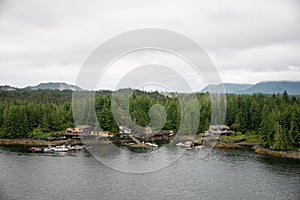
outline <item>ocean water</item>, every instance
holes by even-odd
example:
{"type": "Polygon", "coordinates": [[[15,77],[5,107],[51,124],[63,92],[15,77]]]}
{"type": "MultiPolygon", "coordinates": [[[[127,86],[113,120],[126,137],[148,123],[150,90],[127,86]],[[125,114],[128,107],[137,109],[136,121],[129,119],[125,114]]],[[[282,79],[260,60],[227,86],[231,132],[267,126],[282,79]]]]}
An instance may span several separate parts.
{"type": "MultiPolygon", "coordinates": [[[[296,160],[275,158],[259,155],[248,149],[231,150],[213,149],[203,158],[198,154],[201,150],[184,152],[178,159],[163,168],[144,173],[128,173],[128,168],[132,166],[138,166],[138,163],[144,163],[145,159],[151,160],[151,155],[155,156],[155,151],[133,151],[124,147],[125,151],[120,151],[111,156],[113,164],[109,163],[110,155],[106,156],[104,162],[87,151],[81,151],[76,153],[58,154],[42,154],[22,153],[22,147],[12,148],[0,147],[0,200],[7,200],[20,199],[24,200],[40,199],[111,199],[188,199],[300,199],[300,162],[296,160]],[[126,158],[128,165],[122,172],[122,166],[118,166],[116,160],[126,158]]],[[[165,149],[160,148],[163,154],[161,159],[165,160],[168,154],[173,155],[178,153],[178,148],[165,149]]],[[[160,162],[159,157],[155,161],[160,162]]],[[[124,159],[121,163],[125,163],[124,159]]]]}

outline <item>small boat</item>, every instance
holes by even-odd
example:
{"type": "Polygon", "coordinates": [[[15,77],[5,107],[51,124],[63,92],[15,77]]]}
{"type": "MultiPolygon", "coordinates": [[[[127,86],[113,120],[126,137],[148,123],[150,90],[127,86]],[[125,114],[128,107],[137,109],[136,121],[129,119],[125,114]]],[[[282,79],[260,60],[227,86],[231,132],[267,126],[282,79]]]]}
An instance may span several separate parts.
{"type": "Polygon", "coordinates": [[[70,149],[65,146],[67,145],[63,145],[61,146],[57,146],[54,148],[54,152],[66,152],[70,150],[70,149]]]}
{"type": "Polygon", "coordinates": [[[81,146],[77,145],[73,146],[69,145],[66,147],[70,149],[70,150],[79,151],[86,148],[84,147],[86,146],[81,146]]]}
{"type": "Polygon", "coordinates": [[[54,147],[53,147],[49,145],[49,146],[43,149],[44,154],[45,153],[49,153],[54,152],[54,147]]]}
{"type": "Polygon", "coordinates": [[[179,143],[177,143],[176,146],[179,147],[183,147],[183,143],[181,142],[179,143]]]}
{"type": "Polygon", "coordinates": [[[199,145],[201,146],[196,146],[193,148],[198,149],[202,149],[206,147],[203,145],[199,145]]]}
{"type": "Polygon", "coordinates": [[[158,145],[154,143],[146,142],[145,145],[147,145],[151,147],[158,147],[158,145]]]}
{"type": "Polygon", "coordinates": [[[178,147],[182,147],[189,148],[193,146],[193,142],[189,141],[187,141],[183,143],[181,142],[175,145],[178,147]]]}

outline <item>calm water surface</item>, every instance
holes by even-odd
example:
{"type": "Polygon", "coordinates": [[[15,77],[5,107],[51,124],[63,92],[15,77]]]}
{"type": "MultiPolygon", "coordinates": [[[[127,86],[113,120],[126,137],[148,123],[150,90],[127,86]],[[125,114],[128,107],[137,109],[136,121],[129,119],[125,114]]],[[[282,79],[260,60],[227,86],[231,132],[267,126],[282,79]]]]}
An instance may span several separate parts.
{"type": "MultiPolygon", "coordinates": [[[[300,199],[300,162],[295,160],[281,159],[258,155],[247,149],[237,150],[223,150],[217,149],[213,150],[203,159],[199,158],[197,151],[188,151],[178,160],[169,166],[154,172],[142,174],[125,173],[114,170],[102,164],[88,152],[69,153],[63,156],[58,156],[54,154],[25,154],[19,153],[23,148],[9,149],[1,146],[0,151],[0,200],[21,199],[40,199],[124,199],[300,199]]],[[[148,152],[139,153],[128,151],[136,160],[143,156],[148,152]]]]}

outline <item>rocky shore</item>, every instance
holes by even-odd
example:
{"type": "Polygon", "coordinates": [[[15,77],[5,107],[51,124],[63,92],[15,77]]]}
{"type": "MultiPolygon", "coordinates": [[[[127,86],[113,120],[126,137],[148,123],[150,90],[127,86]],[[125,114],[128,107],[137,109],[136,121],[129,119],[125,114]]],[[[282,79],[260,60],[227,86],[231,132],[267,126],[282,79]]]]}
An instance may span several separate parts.
{"type": "Polygon", "coordinates": [[[243,141],[244,142],[236,142],[238,143],[233,142],[229,142],[223,143],[225,142],[212,143],[211,145],[215,148],[231,149],[235,149],[244,147],[248,147],[253,149],[257,154],[266,155],[270,156],[283,158],[300,159],[300,151],[292,150],[275,150],[267,148],[264,148],[260,146],[260,143],[251,142],[247,142],[243,141]]]}
{"type": "Polygon", "coordinates": [[[277,157],[285,158],[300,159],[300,151],[286,150],[287,151],[279,150],[274,150],[260,147],[256,146],[257,147],[253,147],[253,148],[256,154],[257,153],[263,155],[267,155],[277,157]]]}
{"type": "Polygon", "coordinates": [[[52,146],[56,146],[65,144],[69,144],[73,145],[77,144],[78,145],[82,145],[82,143],[80,140],[74,141],[76,140],[67,140],[49,141],[37,139],[33,139],[23,138],[21,139],[0,139],[0,145],[23,145],[41,147],[50,145],[52,146]]]}
{"type": "MultiPolygon", "coordinates": [[[[260,143],[254,142],[241,141],[237,142],[231,141],[220,141],[214,142],[209,144],[215,148],[232,149],[236,149],[246,147],[252,148],[257,154],[266,155],[277,157],[286,158],[296,159],[300,159],[300,151],[290,150],[276,150],[260,147],[260,143]]],[[[49,145],[54,146],[65,144],[78,145],[82,145],[82,140],[64,140],[48,141],[44,140],[27,138],[13,139],[0,138],[0,145],[23,145],[40,147],[44,147],[49,145]]],[[[192,141],[196,144],[200,145],[202,144],[200,136],[188,135],[177,136],[182,140],[192,141]]],[[[109,143],[113,142],[108,140],[106,141],[98,141],[98,143],[103,144],[109,143]]],[[[125,145],[129,142],[126,140],[122,141],[117,141],[125,145]]]]}

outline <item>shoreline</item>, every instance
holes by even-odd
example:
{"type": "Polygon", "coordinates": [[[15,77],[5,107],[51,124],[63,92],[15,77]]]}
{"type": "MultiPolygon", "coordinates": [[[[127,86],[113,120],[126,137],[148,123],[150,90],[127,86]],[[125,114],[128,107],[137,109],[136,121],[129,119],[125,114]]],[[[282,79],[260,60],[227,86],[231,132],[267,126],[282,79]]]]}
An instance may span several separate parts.
{"type": "MultiPolygon", "coordinates": [[[[220,141],[222,142],[218,142],[210,143],[210,144],[213,148],[228,149],[248,148],[252,148],[255,153],[262,155],[266,155],[274,157],[284,158],[291,159],[296,159],[300,160],[300,151],[294,150],[275,150],[261,147],[259,142],[248,142],[244,141],[240,142],[228,142],[220,141]]],[[[75,139],[53,141],[49,141],[38,139],[22,138],[14,139],[0,138],[0,145],[6,146],[15,145],[25,145],[29,147],[32,146],[41,147],[45,147],[49,145],[53,146],[57,146],[65,144],[77,145],[81,145],[84,143],[80,140],[73,140],[75,139]]],[[[186,140],[191,140],[195,142],[199,141],[199,136],[183,135],[179,136],[177,136],[178,138],[186,140]]],[[[101,143],[101,142],[98,144],[105,144],[105,142],[101,143]]]]}
{"type": "Polygon", "coordinates": [[[253,147],[254,152],[261,155],[268,155],[274,157],[286,158],[291,159],[296,159],[300,160],[300,151],[292,150],[274,150],[257,146],[253,147]]]}
{"type": "Polygon", "coordinates": [[[79,140],[63,140],[53,141],[49,141],[38,139],[32,139],[24,138],[12,139],[0,138],[0,145],[21,145],[32,146],[41,147],[45,147],[49,145],[53,146],[57,146],[65,144],[69,144],[73,145],[77,144],[78,145],[82,145],[82,142],[79,140]]]}
{"type": "Polygon", "coordinates": [[[234,143],[236,142],[224,143],[225,142],[218,143],[214,143],[210,144],[215,148],[226,149],[232,149],[245,148],[250,148],[257,154],[263,155],[267,155],[273,157],[283,158],[292,159],[296,159],[300,160],[300,151],[294,150],[274,150],[269,148],[265,148],[260,146],[260,143],[256,142],[248,142],[242,141],[244,142],[240,142],[234,143]]]}

